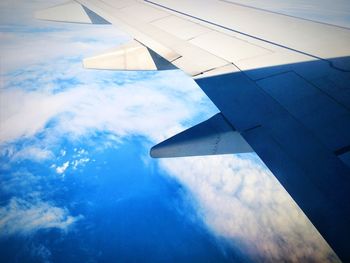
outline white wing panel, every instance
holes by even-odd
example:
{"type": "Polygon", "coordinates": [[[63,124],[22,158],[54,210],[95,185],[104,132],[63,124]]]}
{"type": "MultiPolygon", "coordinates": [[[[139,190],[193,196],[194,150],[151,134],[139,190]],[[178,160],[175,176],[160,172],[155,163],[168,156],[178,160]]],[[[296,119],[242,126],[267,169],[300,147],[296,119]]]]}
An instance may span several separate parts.
{"type": "Polygon", "coordinates": [[[212,54],[206,50],[198,48],[198,47],[174,35],[169,33],[150,23],[145,22],[145,20],[154,19],[162,19],[163,11],[159,13],[157,8],[148,6],[145,9],[146,4],[135,1],[135,5],[129,6],[122,9],[118,9],[111,7],[109,0],[107,5],[106,1],[102,2],[97,0],[79,0],[83,5],[97,13],[113,24],[117,25],[134,37],[134,38],[160,55],[191,76],[226,65],[229,62],[212,54]],[[153,8],[149,15],[145,13],[140,14],[142,9],[146,13],[147,8],[153,8]],[[130,12],[133,10],[140,10],[137,12],[130,12]],[[139,19],[144,16],[148,18],[139,19]]]}
{"type": "Polygon", "coordinates": [[[89,58],[83,60],[83,65],[85,68],[96,69],[122,70],[157,70],[156,65],[148,49],[136,41],[132,41],[127,44],[99,55],[89,58]]]}
{"type": "Polygon", "coordinates": [[[267,77],[276,74],[280,73],[285,72],[289,65],[291,65],[295,63],[299,63],[311,61],[315,61],[316,59],[309,56],[297,53],[290,51],[286,51],[282,52],[279,52],[267,54],[263,56],[250,58],[241,60],[235,63],[241,70],[246,72],[247,75],[253,79],[259,79],[267,77]],[[254,70],[259,69],[261,70],[254,70]]]}
{"type": "Polygon", "coordinates": [[[147,5],[139,4],[135,4],[126,7],[119,10],[119,12],[122,12],[124,16],[127,16],[136,18],[140,21],[148,23],[158,19],[163,18],[169,16],[169,13],[160,10],[147,5]]]}
{"type": "Polygon", "coordinates": [[[225,61],[221,61],[217,59],[213,56],[208,58],[208,59],[205,57],[195,56],[200,52],[196,52],[197,54],[193,54],[190,56],[184,56],[172,62],[175,66],[181,69],[188,74],[192,76],[196,76],[205,72],[224,66],[228,64],[229,63],[225,61]]]}
{"type": "Polygon", "coordinates": [[[84,5],[104,18],[124,30],[137,40],[169,61],[189,75],[198,77],[207,74],[221,73],[224,66],[225,68],[224,73],[229,67],[225,67],[231,63],[254,79],[258,79],[290,70],[294,70],[308,79],[319,79],[325,76],[324,70],[330,70],[331,64],[324,63],[327,67],[320,66],[320,70],[313,71],[306,67],[291,68],[287,65],[316,60],[320,58],[332,60],[333,65],[346,69],[349,65],[348,60],[336,60],[332,59],[341,56],[350,56],[350,31],[346,29],[298,19],[221,1],[207,0],[179,1],[169,0],[140,1],[126,0],[119,1],[111,0],[77,0],[84,5]]]}
{"type": "Polygon", "coordinates": [[[108,1],[102,0],[104,1],[100,1],[102,2],[107,5],[108,5],[112,8],[119,9],[132,5],[136,4],[135,3],[135,0],[124,0],[112,1],[108,1]]]}
{"type": "Polygon", "coordinates": [[[184,19],[172,15],[170,16],[153,22],[150,24],[154,25],[164,31],[184,40],[188,40],[192,38],[196,37],[202,34],[210,31],[209,29],[203,26],[184,19]]]}
{"type": "Polygon", "coordinates": [[[202,49],[209,51],[211,53],[228,61],[233,62],[243,59],[260,56],[271,52],[271,51],[255,45],[249,43],[243,40],[220,33],[218,32],[213,31],[196,37],[189,41],[191,43],[202,49]]]}
{"type": "MultiPolygon", "coordinates": [[[[295,51],[306,53],[323,59],[349,56],[350,52],[350,36],[349,29],[324,24],[300,19],[235,4],[223,1],[207,0],[194,0],[190,1],[182,0],[152,0],[152,3],[177,11],[177,13],[181,13],[190,15],[192,20],[194,18],[200,19],[197,21],[205,26],[208,22],[231,30],[237,33],[242,33],[251,37],[273,43],[295,51]]],[[[338,65],[344,67],[350,67],[350,65],[338,65]]]]}

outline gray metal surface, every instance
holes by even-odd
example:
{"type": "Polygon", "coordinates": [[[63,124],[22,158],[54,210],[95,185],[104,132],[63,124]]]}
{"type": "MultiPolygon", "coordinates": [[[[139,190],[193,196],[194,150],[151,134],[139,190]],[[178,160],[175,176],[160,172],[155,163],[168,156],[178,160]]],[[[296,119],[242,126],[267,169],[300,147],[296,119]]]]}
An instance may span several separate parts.
{"type": "Polygon", "coordinates": [[[150,153],[152,157],[157,158],[182,157],[191,156],[224,154],[241,153],[245,153],[254,151],[243,138],[225,119],[222,114],[218,113],[209,119],[186,130],[153,147],[152,148],[150,153]]]}

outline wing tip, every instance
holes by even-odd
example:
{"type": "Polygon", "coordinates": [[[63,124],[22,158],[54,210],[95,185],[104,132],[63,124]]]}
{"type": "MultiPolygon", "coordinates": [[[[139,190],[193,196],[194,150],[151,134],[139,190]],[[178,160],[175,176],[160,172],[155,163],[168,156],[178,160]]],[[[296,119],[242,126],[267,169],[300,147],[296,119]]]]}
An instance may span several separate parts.
{"type": "Polygon", "coordinates": [[[150,156],[153,158],[169,158],[178,157],[201,156],[214,155],[229,154],[253,152],[253,150],[245,140],[225,119],[220,112],[207,120],[179,133],[152,147],[150,151],[150,156]]]}
{"type": "Polygon", "coordinates": [[[156,146],[154,146],[150,149],[149,154],[151,158],[157,158],[155,159],[159,158],[159,155],[157,154],[157,150],[156,146]]]}

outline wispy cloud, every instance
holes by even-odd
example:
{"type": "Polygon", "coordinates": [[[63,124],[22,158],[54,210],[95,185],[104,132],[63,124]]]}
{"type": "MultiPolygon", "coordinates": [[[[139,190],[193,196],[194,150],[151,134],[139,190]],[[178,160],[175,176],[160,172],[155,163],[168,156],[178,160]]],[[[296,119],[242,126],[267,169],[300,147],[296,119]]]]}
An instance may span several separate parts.
{"type": "MultiPolygon", "coordinates": [[[[39,33],[34,30],[22,32],[9,32],[7,28],[0,27],[0,35],[1,41],[0,46],[2,51],[1,70],[1,74],[5,74],[10,71],[23,68],[45,62],[51,61],[51,64],[56,64],[55,60],[63,55],[68,58],[80,55],[82,60],[83,57],[91,56],[108,48],[113,47],[130,39],[126,35],[117,33],[112,27],[102,26],[103,27],[92,26],[76,25],[72,27],[63,26],[59,32],[52,31],[39,33]],[[88,41],[93,39],[96,41],[88,41]],[[49,47],[46,43],[50,43],[49,47]],[[79,35],[76,34],[79,30],[79,35]]],[[[27,26],[23,26],[20,28],[27,28],[27,26]]]]}
{"type": "Polygon", "coordinates": [[[6,206],[0,207],[0,236],[3,237],[14,234],[27,235],[42,229],[48,229],[55,228],[60,229],[67,232],[68,228],[82,217],[80,216],[75,217],[70,215],[66,209],[57,207],[47,202],[38,200],[31,202],[22,199],[12,198],[6,206]]]}
{"type": "Polygon", "coordinates": [[[8,173],[4,172],[5,173],[0,174],[0,181],[1,179],[0,188],[0,193],[4,195],[13,196],[32,198],[34,196],[38,196],[39,192],[41,188],[42,178],[31,173],[25,170],[8,173]]]}
{"type": "Polygon", "coordinates": [[[12,235],[30,235],[42,229],[49,229],[54,228],[61,229],[64,233],[70,229],[78,220],[82,219],[82,215],[72,216],[67,208],[63,207],[57,206],[54,201],[47,201],[47,199],[52,192],[56,191],[52,182],[55,178],[47,174],[46,176],[30,173],[25,165],[20,165],[21,161],[17,160],[15,164],[19,166],[12,169],[3,170],[0,176],[0,193],[2,201],[0,209],[0,238],[12,235]]]}
{"type": "Polygon", "coordinates": [[[81,167],[88,163],[90,160],[90,158],[86,158],[88,157],[84,158],[83,158],[75,160],[72,161],[72,167],[75,171],[78,167],[81,167]]]}
{"type": "Polygon", "coordinates": [[[330,248],[306,217],[275,178],[267,169],[253,154],[244,156],[227,156],[168,159],[162,161],[162,167],[189,189],[193,199],[197,205],[199,216],[204,219],[204,223],[218,236],[230,241],[235,246],[250,254],[255,261],[274,262],[282,261],[295,262],[337,262],[338,260],[330,248]]]}
{"type": "Polygon", "coordinates": [[[68,161],[64,163],[60,166],[56,167],[55,171],[57,172],[55,173],[62,174],[63,174],[69,166],[70,162],[68,161]]]}
{"type": "Polygon", "coordinates": [[[45,263],[49,263],[53,261],[51,261],[52,253],[47,247],[42,244],[37,245],[33,244],[30,248],[30,252],[31,256],[38,259],[42,262],[45,263]]]}
{"type": "Polygon", "coordinates": [[[29,146],[24,148],[23,148],[20,150],[15,152],[11,157],[11,161],[19,161],[28,159],[31,160],[39,162],[51,159],[52,157],[53,159],[53,154],[50,150],[39,148],[35,146],[29,146]]]}

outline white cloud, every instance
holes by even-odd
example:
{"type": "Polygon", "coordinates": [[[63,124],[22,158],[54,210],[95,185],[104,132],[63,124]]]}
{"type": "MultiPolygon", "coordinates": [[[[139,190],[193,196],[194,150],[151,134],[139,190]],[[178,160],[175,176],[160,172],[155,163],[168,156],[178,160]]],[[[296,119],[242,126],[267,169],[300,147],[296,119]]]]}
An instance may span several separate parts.
{"type": "Polygon", "coordinates": [[[53,154],[50,150],[39,148],[35,146],[28,146],[14,153],[11,158],[11,161],[17,161],[26,160],[26,159],[39,162],[47,160],[53,158],[53,154]]]}
{"type": "Polygon", "coordinates": [[[54,116],[71,104],[71,99],[67,98],[62,98],[62,96],[56,96],[54,100],[52,100],[52,94],[42,93],[27,92],[23,90],[5,90],[0,92],[1,100],[1,114],[0,125],[1,129],[0,134],[0,142],[5,142],[20,138],[22,136],[32,136],[43,129],[47,122],[54,116]]]}
{"type": "Polygon", "coordinates": [[[0,188],[0,192],[4,194],[8,194],[12,195],[14,194],[28,197],[32,197],[38,195],[38,191],[40,187],[40,177],[33,174],[27,171],[17,171],[13,173],[4,173],[0,174],[0,181],[1,179],[0,188]]]}
{"type": "Polygon", "coordinates": [[[228,240],[235,246],[242,250],[242,253],[251,255],[255,261],[274,262],[282,261],[295,262],[306,262],[310,261],[319,262],[338,262],[337,258],[330,248],[306,217],[271,173],[261,164],[246,158],[235,156],[205,157],[166,159],[161,161],[162,167],[169,173],[181,182],[189,191],[198,208],[198,213],[205,223],[215,234],[228,240]]]}
{"type": "Polygon", "coordinates": [[[86,165],[90,160],[90,158],[80,158],[82,159],[77,159],[72,161],[71,164],[72,162],[72,168],[75,170],[79,167],[86,165]]]}
{"type": "Polygon", "coordinates": [[[55,132],[66,133],[77,136],[98,130],[103,131],[109,131],[121,137],[130,134],[144,135],[154,140],[160,140],[166,136],[182,129],[182,127],[176,124],[197,114],[207,115],[208,105],[200,109],[196,109],[195,103],[204,97],[203,93],[190,81],[179,72],[174,71],[150,77],[149,81],[143,80],[125,84],[121,86],[114,83],[98,83],[96,72],[96,82],[84,83],[84,79],[79,79],[82,83],[74,88],[55,93],[43,90],[26,91],[22,89],[5,89],[0,94],[2,103],[0,105],[1,118],[0,143],[11,141],[23,137],[30,137],[43,130],[49,121],[56,117],[55,132]],[[180,79],[180,80],[169,82],[169,79],[180,79]],[[108,87],[100,87],[100,86],[109,85],[108,87]]]}
{"type": "Polygon", "coordinates": [[[11,71],[44,62],[51,61],[51,63],[56,63],[56,59],[63,55],[68,58],[77,56],[86,57],[91,56],[128,40],[128,37],[116,33],[111,27],[107,27],[87,26],[76,26],[75,30],[66,26],[59,32],[38,33],[36,32],[26,32],[22,33],[14,32],[2,32],[0,27],[1,36],[0,34],[1,41],[0,45],[2,52],[1,71],[1,75],[11,71]],[[90,42],[91,34],[95,40],[90,42]],[[49,47],[46,43],[50,43],[49,47]],[[79,30],[79,35],[76,34],[79,30]]]}
{"type": "Polygon", "coordinates": [[[42,244],[36,245],[33,244],[30,249],[30,253],[32,257],[40,259],[40,262],[45,263],[49,263],[53,261],[51,261],[52,253],[47,247],[42,244]]]}
{"type": "Polygon", "coordinates": [[[70,162],[68,161],[64,163],[63,162],[62,166],[60,166],[56,167],[55,171],[57,172],[55,173],[62,174],[63,174],[69,166],[70,162]]]}
{"type": "Polygon", "coordinates": [[[81,219],[81,216],[75,217],[71,216],[65,208],[61,208],[54,206],[49,203],[38,200],[34,202],[30,202],[17,198],[12,198],[6,207],[0,207],[0,236],[4,237],[10,235],[16,234],[27,235],[42,229],[46,229],[55,228],[67,231],[77,220],[81,219]]]}
{"type": "Polygon", "coordinates": [[[81,149],[77,151],[77,156],[79,156],[79,157],[88,153],[87,152],[85,149],[81,149]]]}

